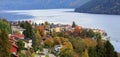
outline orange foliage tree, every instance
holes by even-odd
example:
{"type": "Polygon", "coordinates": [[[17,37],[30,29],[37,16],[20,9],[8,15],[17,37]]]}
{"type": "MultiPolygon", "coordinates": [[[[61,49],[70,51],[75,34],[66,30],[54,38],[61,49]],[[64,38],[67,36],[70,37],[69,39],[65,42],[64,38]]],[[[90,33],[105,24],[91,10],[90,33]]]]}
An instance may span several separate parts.
{"type": "Polygon", "coordinates": [[[56,45],[61,45],[62,43],[62,41],[60,37],[55,37],[54,40],[56,45]]]}
{"type": "Polygon", "coordinates": [[[81,26],[77,26],[74,28],[74,32],[73,32],[76,36],[82,32],[82,27],[81,26]]]}
{"type": "Polygon", "coordinates": [[[54,45],[54,39],[52,38],[47,38],[44,42],[45,46],[49,48],[52,48],[54,45]]]}
{"type": "Polygon", "coordinates": [[[44,26],[38,26],[38,29],[42,37],[46,36],[45,29],[44,31],[44,26]]]}

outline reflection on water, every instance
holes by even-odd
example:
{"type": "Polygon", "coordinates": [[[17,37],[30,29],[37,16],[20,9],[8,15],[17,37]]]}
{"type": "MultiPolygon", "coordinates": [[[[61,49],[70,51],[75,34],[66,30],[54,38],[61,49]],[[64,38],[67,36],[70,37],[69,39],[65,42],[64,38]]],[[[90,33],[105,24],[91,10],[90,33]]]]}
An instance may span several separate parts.
{"type": "Polygon", "coordinates": [[[10,21],[12,21],[24,19],[28,19],[32,18],[32,16],[24,15],[22,15],[14,13],[8,13],[0,12],[0,18],[4,18],[10,21]]]}

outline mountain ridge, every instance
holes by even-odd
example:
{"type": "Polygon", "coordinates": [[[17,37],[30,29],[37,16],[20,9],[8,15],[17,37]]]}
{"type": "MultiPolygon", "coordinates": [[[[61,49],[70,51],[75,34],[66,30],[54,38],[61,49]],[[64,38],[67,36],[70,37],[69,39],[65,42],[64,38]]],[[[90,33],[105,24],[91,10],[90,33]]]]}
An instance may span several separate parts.
{"type": "Polygon", "coordinates": [[[11,0],[13,1],[9,0],[1,0],[0,5],[0,10],[22,10],[35,9],[47,9],[60,8],[75,8],[89,1],[90,0],[33,0],[35,1],[31,0],[11,0]]]}
{"type": "Polygon", "coordinates": [[[91,13],[102,14],[113,14],[117,15],[115,14],[119,15],[120,13],[120,0],[92,0],[79,7],[75,9],[75,12],[87,13],[91,13]]]}

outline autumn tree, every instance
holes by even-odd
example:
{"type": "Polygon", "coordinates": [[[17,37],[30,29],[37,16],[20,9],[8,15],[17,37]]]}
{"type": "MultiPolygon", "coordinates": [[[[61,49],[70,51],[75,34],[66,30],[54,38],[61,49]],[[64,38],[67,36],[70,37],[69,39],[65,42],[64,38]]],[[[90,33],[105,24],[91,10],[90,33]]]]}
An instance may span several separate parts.
{"type": "Polygon", "coordinates": [[[54,45],[54,39],[52,38],[47,38],[44,42],[45,46],[49,48],[52,48],[54,45]]]}
{"type": "Polygon", "coordinates": [[[37,30],[35,34],[36,38],[35,37],[36,41],[36,42],[38,46],[41,45],[42,38],[39,31],[37,30]]]}
{"type": "Polygon", "coordinates": [[[56,45],[61,45],[62,43],[62,41],[60,37],[55,37],[54,40],[56,45]]]}
{"type": "Polygon", "coordinates": [[[60,57],[74,57],[74,53],[73,50],[72,50],[68,48],[63,48],[65,49],[62,49],[60,53],[60,57]]]}
{"type": "Polygon", "coordinates": [[[74,57],[74,52],[73,47],[71,43],[68,39],[64,38],[62,38],[62,43],[63,43],[62,47],[60,51],[60,57],[74,57]]]}
{"type": "Polygon", "coordinates": [[[82,54],[82,57],[89,57],[88,52],[88,50],[86,48],[85,50],[82,54]]]}
{"type": "Polygon", "coordinates": [[[42,37],[46,36],[46,34],[43,26],[38,26],[38,28],[39,32],[42,37]]]}
{"type": "Polygon", "coordinates": [[[11,45],[9,41],[8,35],[6,31],[7,30],[1,30],[0,33],[0,57],[10,57],[11,52],[10,51],[11,45]]]}
{"type": "Polygon", "coordinates": [[[77,36],[82,32],[82,27],[80,26],[76,26],[74,29],[74,35],[77,36]]]}
{"type": "Polygon", "coordinates": [[[84,43],[86,47],[87,48],[92,47],[96,47],[97,43],[96,40],[94,40],[90,38],[84,38],[86,39],[82,39],[82,40],[84,43]]]}

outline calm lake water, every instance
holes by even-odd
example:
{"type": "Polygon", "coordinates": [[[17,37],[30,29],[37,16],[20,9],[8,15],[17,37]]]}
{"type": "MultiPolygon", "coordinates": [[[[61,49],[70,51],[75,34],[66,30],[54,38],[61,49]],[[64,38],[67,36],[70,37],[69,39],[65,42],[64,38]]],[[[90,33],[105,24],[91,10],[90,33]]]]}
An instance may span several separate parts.
{"type": "Polygon", "coordinates": [[[11,11],[13,10],[9,11],[1,11],[0,16],[1,17],[5,17],[9,20],[24,20],[28,19],[27,20],[29,19],[34,21],[35,22],[40,23],[46,21],[55,23],[68,24],[72,24],[73,21],[77,22],[75,23],[77,24],[84,27],[91,28],[98,28],[106,31],[111,38],[111,41],[114,46],[116,50],[116,51],[120,52],[120,48],[119,50],[120,46],[120,15],[111,15],[95,14],[79,13],[74,12],[73,13],[74,9],[46,9],[44,10],[17,10],[11,11]]]}

